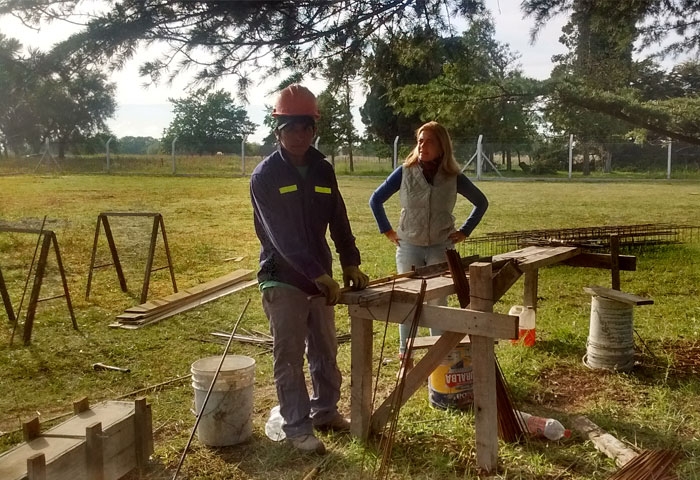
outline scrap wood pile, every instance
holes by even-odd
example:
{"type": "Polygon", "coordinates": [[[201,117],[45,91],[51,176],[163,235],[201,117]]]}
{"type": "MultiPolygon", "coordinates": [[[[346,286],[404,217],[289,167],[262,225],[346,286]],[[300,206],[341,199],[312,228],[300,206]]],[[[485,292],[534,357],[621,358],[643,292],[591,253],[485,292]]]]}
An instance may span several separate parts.
{"type": "Polygon", "coordinates": [[[126,309],[124,313],[117,316],[117,321],[109,326],[128,329],[137,329],[170,317],[226,295],[242,290],[257,283],[254,271],[241,269],[218,278],[164,297],[154,299],[142,304],[126,309]]]}

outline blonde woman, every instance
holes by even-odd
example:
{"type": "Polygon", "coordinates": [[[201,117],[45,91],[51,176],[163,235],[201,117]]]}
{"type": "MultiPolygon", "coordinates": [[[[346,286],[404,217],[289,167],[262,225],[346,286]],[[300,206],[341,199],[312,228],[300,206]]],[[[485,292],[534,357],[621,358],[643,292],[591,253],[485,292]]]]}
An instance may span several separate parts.
{"type": "MultiPolygon", "coordinates": [[[[462,172],[454,157],[452,142],[448,132],[441,124],[431,121],[421,126],[416,132],[416,145],[403,163],[372,194],[369,203],[380,231],[396,246],[396,264],[398,273],[405,273],[415,268],[446,261],[445,251],[468,237],[479,223],[488,207],[488,199],[462,172]],[[460,227],[456,229],[453,211],[458,193],[470,201],[473,205],[470,215],[460,227]],[[398,191],[400,196],[401,210],[397,231],[393,229],[384,209],[384,203],[398,191]]],[[[399,356],[403,360],[410,331],[410,324],[404,323],[399,326],[400,339],[399,356]]],[[[401,363],[410,369],[413,365],[412,358],[401,363]]],[[[442,333],[431,329],[431,336],[442,333]]],[[[441,302],[446,305],[446,299],[441,302]]]]}

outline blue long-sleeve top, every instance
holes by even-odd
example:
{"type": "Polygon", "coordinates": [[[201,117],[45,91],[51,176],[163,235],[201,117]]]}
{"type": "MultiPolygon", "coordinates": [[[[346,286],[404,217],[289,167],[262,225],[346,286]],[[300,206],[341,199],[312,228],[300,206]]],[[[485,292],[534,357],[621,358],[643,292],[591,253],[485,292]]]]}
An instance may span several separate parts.
{"type": "MultiPolygon", "coordinates": [[[[403,166],[398,166],[374,192],[370,197],[369,204],[378,226],[381,233],[385,233],[393,229],[387,217],[384,204],[390,197],[400,190],[402,179],[403,166]]],[[[469,216],[458,230],[468,237],[480,222],[488,207],[488,201],[486,197],[464,174],[460,173],[456,178],[457,184],[457,193],[463,196],[473,204],[473,208],[469,216]]]]}
{"type": "Polygon", "coordinates": [[[332,275],[332,255],[325,235],[329,229],[342,266],[360,265],[360,254],[356,246],[343,199],[339,191],[333,168],[316,149],[310,148],[306,158],[310,161],[304,177],[294,165],[290,164],[279,149],[258,165],[251,174],[250,187],[256,233],[261,243],[259,282],[272,281],[290,284],[310,294],[315,294],[319,291],[313,280],[324,274],[332,275]]]}

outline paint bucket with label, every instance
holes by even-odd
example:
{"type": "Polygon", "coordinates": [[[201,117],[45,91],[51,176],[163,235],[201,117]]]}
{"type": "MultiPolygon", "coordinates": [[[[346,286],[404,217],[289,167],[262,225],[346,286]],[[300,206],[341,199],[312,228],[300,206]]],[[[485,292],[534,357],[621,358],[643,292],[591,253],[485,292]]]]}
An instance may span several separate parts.
{"type": "Polygon", "coordinates": [[[473,374],[471,358],[471,346],[468,342],[458,346],[450,352],[436,369],[430,374],[428,385],[430,405],[436,408],[443,409],[472,410],[473,406],[473,374]]]}

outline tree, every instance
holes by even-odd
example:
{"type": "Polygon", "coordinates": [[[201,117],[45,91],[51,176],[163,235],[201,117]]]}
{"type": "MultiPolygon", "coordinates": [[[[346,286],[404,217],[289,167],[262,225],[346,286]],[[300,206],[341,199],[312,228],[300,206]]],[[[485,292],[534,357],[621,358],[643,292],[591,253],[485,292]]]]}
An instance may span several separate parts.
{"type": "MultiPolygon", "coordinates": [[[[671,39],[667,47],[661,49],[661,53],[685,53],[697,51],[700,46],[700,1],[656,0],[640,2],[633,0],[525,0],[522,4],[523,12],[535,18],[536,26],[533,30],[534,37],[540,27],[556,15],[571,14],[571,20],[565,29],[563,39],[570,49],[569,54],[560,60],[561,68],[554,72],[552,81],[548,83],[553,109],[559,108],[560,116],[568,117],[570,122],[576,120],[583,127],[592,123],[585,117],[592,114],[599,133],[589,131],[588,137],[610,134],[611,119],[617,120],[617,126],[636,127],[700,146],[700,136],[697,129],[700,100],[697,96],[674,97],[670,95],[673,86],[670,78],[664,87],[665,95],[659,95],[659,89],[643,84],[646,67],[637,65],[632,60],[633,45],[640,39],[643,49],[658,44],[673,33],[681,34],[679,39],[671,39]]],[[[571,122],[572,129],[578,127],[571,122]]]]}
{"type": "Polygon", "coordinates": [[[176,145],[182,150],[199,153],[232,152],[239,148],[240,144],[246,136],[254,132],[256,125],[249,121],[246,111],[241,107],[236,106],[230,93],[223,90],[210,92],[205,89],[200,89],[183,99],[168,99],[173,104],[174,118],[164,133],[162,141],[163,145],[171,145],[173,140],[177,137],[176,145]]]}
{"type": "Polygon", "coordinates": [[[412,83],[396,88],[394,95],[394,107],[404,115],[419,115],[422,121],[433,120],[441,121],[450,131],[453,137],[475,138],[480,134],[486,134],[491,142],[499,144],[506,155],[507,168],[510,168],[510,145],[524,142],[534,135],[533,117],[530,112],[540,91],[539,82],[522,77],[515,63],[517,58],[508,48],[495,40],[495,31],[491,20],[487,15],[474,20],[462,36],[443,40],[455,53],[442,63],[440,74],[424,84],[412,83]]]}
{"type": "Polygon", "coordinates": [[[442,73],[443,64],[453,60],[457,54],[454,42],[440,37],[434,32],[418,26],[411,32],[386,39],[376,39],[372,47],[372,51],[365,61],[363,67],[363,80],[368,91],[364,105],[360,109],[360,113],[370,138],[378,139],[387,144],[392,144],[397,136],[404,138],[412,138],[415,130],[422,124],[420,111],[409,113],[397,108],[396,101],[397,93],[401,87],[411,84],[425,84],[442,73]]]}
{"type": "MultiPolygon", "coordinates": [[[[334,0],[262,1],[254,0],[197,2],[182,0],[163,0],[156,2],[144,2],[140,0],[104,0],[103,5],[111,7],[93,15],[82,30],[58,47],[60,51],[81,52],[96,60],[102,59],[119,68],[132,55],[140,44],[160,42],[170,47],[165,56],[147,61],[141,68],[141,74],[155,81],[184,70],[195,72],[196,81],[215,82],[225,75],[237,76],[239,89],[244,92],[251,82],[250,74],[262,65],[268,65],[266,75],[275,75],[283,70],[310,72],[323,67],[326,61],[345,51],[356,57],[363,55],[371,38],[386,35],[397,35],[418,25],[427,25],[435,31],[449,31],[455,18],[468,16],[483,10],[482,0],[334,0]]],[[[29,25],[69,17],[80,11],[80,3],[73,0],[51,0],[49,8],[45,0],[0,0],[0,15],[12,13],[29,25]]]]}
{"type": "Polygon", "coordinates": [[[6,150],[21,151],[29,146],[35,152],[46,139],[57,141],[59,148],[58,155],[62,159],[73,137],[87,137],[106,128],[105,121],[115,112],[114,85],[107,82],[105,75],[91,67],[84,58],[74,57],[69,61],[65,59],[30,50],[28,58],[21,58],[18,53],[21,46],[16,40],[8,40],[0,34],[0,86],[5,94],[0,102],[0,130],[6,150]]]}
{"type": "Polygon", "coordinates": [[[337,99],[335,98],[333,90],[329,88],[323,91],[318,97],[318,105],[321,116],[317,124],[318,132],[321,142],[322,150],[326,155],[330,155],[331,162],[335,167],[335,158],[343,142],[341,125],[339,124],[338,120],[342,114],[343,109],[337,99]]]}

